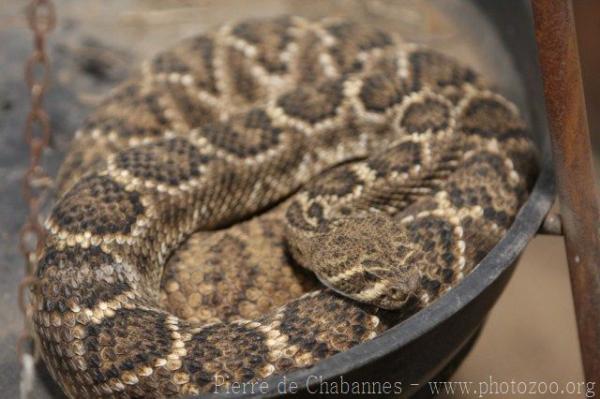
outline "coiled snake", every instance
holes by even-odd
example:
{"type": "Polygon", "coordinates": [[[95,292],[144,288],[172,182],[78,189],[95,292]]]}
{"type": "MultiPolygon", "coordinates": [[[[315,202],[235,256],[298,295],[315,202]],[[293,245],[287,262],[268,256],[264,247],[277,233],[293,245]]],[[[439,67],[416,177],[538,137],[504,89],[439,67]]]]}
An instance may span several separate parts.
{"type": "Polygon", "coordinates": [[[240,22],[185,41],[153,59],[102,103],[78,132],[59,175],[60,196],[47,222],[49,233],[37,272],[39,282],[32,293],[34,326],[40,339],[43,358],[52,375],[70,397],[164,397],[214,391],[217,377],[226,383],[254,381],[305,367],[374,337],[394,323],[427,304],[459,282],[502,237],[525,199],[535,171],[534,152],[514,105],[485,87],[479,75],[440,54],[402,41],[376,29],[333,18],[312,22],[292,16],[269,20],[240,22]]]}

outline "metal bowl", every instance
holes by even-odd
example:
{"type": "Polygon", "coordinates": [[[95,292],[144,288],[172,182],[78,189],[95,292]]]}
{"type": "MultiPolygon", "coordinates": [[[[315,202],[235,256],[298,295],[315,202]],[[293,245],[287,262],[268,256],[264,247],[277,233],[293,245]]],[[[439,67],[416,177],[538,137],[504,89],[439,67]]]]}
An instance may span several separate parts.
{"type": "MultiPolygon", "coordinates": [[[[506,285],[520,254],[539,228],[554,199],[554,183],[553,172],[546,132],[547,128],[529,0],[469,0],[495,29],[504,49],[492,49],[488,56],[497,50],[508,53],[518,74],[517,84],[524,89],[520,104],[531,127],[532,136],[538,145],[542,156],[540,162],[541,171],[533,190],[506,236],[460,284],[426,308],[372,340],[329,358],[310,368],[271,378],[261,387],[256,386],[253,392],[235,393],[227,396],[240,397],[274,397],[296,392],[301,396],[313,396],[319,392],[323,382],[357,382],[380,392],[386,387],[399,396],[409,396],[418,392],[425,383],[441,373],[446,375],[457,366],[469,350],[488,313],[506,285]]],[[[40,367],[47,391],[53,396],[62,397],[56,386],[40,367]]],[[[471,24],[471,16],[465,15],[461,22],[471,24]]],[[[338,2],[322,2],[324,7],[338,2]]],[[[442,7],[449,3],[439,1],[442,7]]]]}

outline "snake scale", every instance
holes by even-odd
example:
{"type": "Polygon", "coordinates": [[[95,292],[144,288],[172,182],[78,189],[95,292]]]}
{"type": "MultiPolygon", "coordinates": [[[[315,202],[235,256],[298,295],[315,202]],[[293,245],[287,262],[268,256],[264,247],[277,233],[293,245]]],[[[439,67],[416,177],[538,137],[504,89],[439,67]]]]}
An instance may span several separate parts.
{"type": "Polygon", "coordinates": [[[90,115],[76,135],[58,176],[59,197],[47,221],[48,237],[37,268],[38,282],[32,293],[34,327],[39,339],[42,356],[51,374],[69,397],[165,397],[214,391],[217,377],[226,383],[257,381],[307,366],[375,337],[398,321],[431,302],[459,282],[503,236],[527,196],[536,171],[535,153],[514,104],[487,88],[479,75],[448,57],[370,27],[331,17],[315,22],[295,17],[242,21],[184,41],[145,63],[133,77],[121,85],[90,115]]]}

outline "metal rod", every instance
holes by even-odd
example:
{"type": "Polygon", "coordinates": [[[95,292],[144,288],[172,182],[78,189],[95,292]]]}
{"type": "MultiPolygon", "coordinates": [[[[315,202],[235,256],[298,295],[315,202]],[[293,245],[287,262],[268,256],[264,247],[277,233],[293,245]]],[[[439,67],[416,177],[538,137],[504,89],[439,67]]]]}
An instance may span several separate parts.
{"type": "Polygon", "coordinates": [[[572,4],[570,0],[532,0],[538,50],[549,122],[560,204],[562,224],[564,233],[583,364],[586,380],[600,384],[600,210],[596,189],[586,111],[577,45],[572,4]]]}

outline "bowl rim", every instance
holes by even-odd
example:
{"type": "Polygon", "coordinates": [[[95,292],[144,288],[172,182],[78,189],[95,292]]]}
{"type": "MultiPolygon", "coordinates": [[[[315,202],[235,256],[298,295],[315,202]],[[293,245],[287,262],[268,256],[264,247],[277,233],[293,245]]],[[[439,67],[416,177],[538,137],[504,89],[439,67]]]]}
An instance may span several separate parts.
{"type": "MultiPolygon", "coordinates": [[[[297,370],[284,375],[280,375],[264,380],[268,386],[266,390],[256,393],[218,395],[230,397],[256,397],[267,398],[282,395],[277,390],[278,385],[284,381],[288,384],[295,383],[300,392],[308,386],[307,379],[311,376],[318,376],[325,381],[350,372],[355,369],[375,362],[407,345],[436,328],[474,300],[505,272],[510,268],[539,229],[545,216],[553,204],[555,190],[553,170],[547,156],[544,156],[541,169],[530,195],[518,213],[512,225],[504,237],[485,257],[475,269],[471,272],[456,286],[426,307],[372,339],[323,360],[309,368],[297,370]]],[[[196,398],[211,397],[215,394],[203,394],[196,398]]]]}

